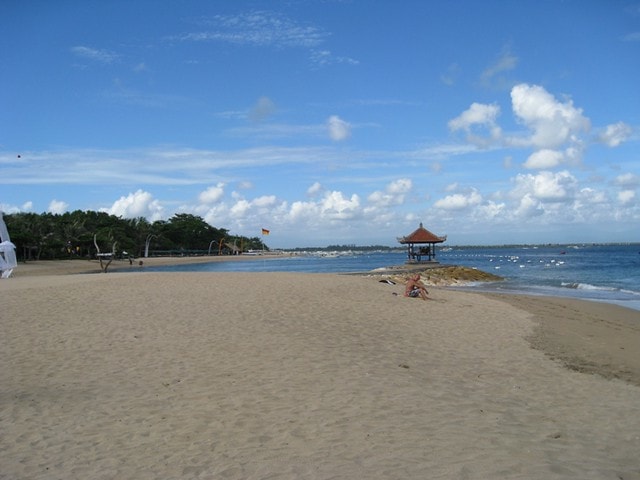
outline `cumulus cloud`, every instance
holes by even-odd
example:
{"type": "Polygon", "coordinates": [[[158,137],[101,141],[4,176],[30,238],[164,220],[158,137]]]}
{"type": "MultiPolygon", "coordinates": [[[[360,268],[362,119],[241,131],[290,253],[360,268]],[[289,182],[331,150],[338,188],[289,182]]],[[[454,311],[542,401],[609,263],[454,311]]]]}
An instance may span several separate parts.
{"type": "Polygon", "coordinates": [[[56,200],[55,199],[50,202],[47,210],[49,213],[56,214],[62,214],[67,210],[68,206],[67,202],[56,200]]]}
{"type": "Polygon", "coordinates": [[[184,206],[181,210],[199,215],[212,225],[221,225],[228,229],[243,231],[257,230],[264,225],[265,218],[269,218],[269,223],[276,223],[275,220],[286,213],[287,202],[279,200],[275,195],[263,195],[249,200],[240,193],[234,190],[230,195],[232,202],[226,202],[221,199],[213,203],[201,203],[196,206],[184,206]]]}
{"type": "Polygon", "coordinates": [[[375,191],[369,195],[367,199],[370,204],[379,207],[386,207],[394,205],[399,205],[404,203],[405,195],[412,190],[413,183],[410,179],[402,178],[404,179],[399,179],[388,184],[384,191],[375,191]]]}
{"type": "Polygon", "coordinates": [[[466,132],[468,141],[477,145],[482,146],[487,145],[490,140],[496,140],[500,138],[501,134],[501,129],[498,125],[496,120],[500,113],[500,109],[498,105],[494,104],[487,105],[474,102],[471,106],[457,117],[448,122],[449,129],[453,132],[461,130],[466,132]],[[488,130],[489,134],[489,139],[473,133],[477,126],[477,129],[488,130]]]}
{"type": "Polygon", "coordinates": [[[547,169],[556,167],[561,164],[564,157],[562,153],[556,150],[542,149],[532,153],[524,164],[524,167],[530,169],[547,169]]]}
{"type": "Polygon", "coordinates": [[[342,141],[348,139],[351,135],[351,125],[347,122],[341,119],[338,116],[334,115],[327,120],[327,127],[330,138],[334,141],[342,141]]]}
{"type": "Polygon", "coordinates": [[[342,192],[336,191],[327,192],[321,203],[321,211],[323,215],[331,219],[337,219],[341,220],[353,218],[355,214],[360,206],[360,200],[358,195],[354,194],[349,198],[345,197],[342,192]]]}
{"type": "Polygon", "coordinates": [[[628,139],[631,135],[633,131],[631,127],[623,122],[619,122],[615,124],[608,125],[603,133],[599,137],[600,141],[610,147],[616,147],[628,139]]]}
{"type": "Polygon", "coordinates": [[[520,200],[513,214],[518,218],[524,219],[539,216],[543,214],[544,210],[540,201],[532,196],[531,194],[527,193],[520,200]]]}
{"type": "Polygon", "coordinates": [[[492,201],[488,201],[487,203],[478,206],[478,215],[484,220],[489,220],[498,219],[503,216],[505,212],[507,207],[505,202],[499,203],[492,201]]]}
{"type": "Polygon", "coordinates": [[[511,193],[512,197],[519,198],[523,198],[528,195],[535,199],[543,201],[559,202],[571,200],[575,195],[578,182],[576,178],[567,171],[556,172],[542,171],[535,175],[529,174],[520,174],[516,176],[514,180],[515,186],[511,193]]]}
{"type": "Polygon", "coordinates": [[[12,205],[8,204],[0,203],[0,212],[7,214],[14,214],[22,212],[27,212],[33,210],[33,202],[27,201],[20,206],[12,205]]]}
{"type": "Polygon", "coordinates": [[[531,130],[531,135],[525,138],[510,140],[514,145],[531,146],[542,149],[555,149],[572,141],[573,137],[590,130],[590,120],[582,114],[582,109],[576,108],[571,100],[560,102],[542,87],[536,85],[520,84],[513,87],[511,94],[513,112],[521,123],[531,130]]]}
{"type": "Polygon", "coordinates": [[[319,182],[315,182],[314,184],[310,186],[307,190],[307,194],[310,196],[314,196],[316,195],[323,190],[322,186],[319,182]]]}
{"type": "Polygon", "coordinates": [[[230,212],[231,216],[238,217],[243,217],[250,211],[251,207],[251,203],[245,199],[240,199],[231,207],[230,212]]]}
{"type": "Polygon", "coordinates": [[[150,193],[142,190],[138,190],[135,192],[119,198],[110,208],[102,210],[112,215],[125,218],[130,218],[145,217],[153,221],[160,220],[163,216],[164,210],[159,201],[154,199],[150,193]]]}
{"type": "Polygon", "coordinates": [[[477,190],[473,189],[468,193],[458,193],[447,196],[435,202],[434,207],[445,210],[462,210],[473,206],[478,205],[482,202],[482,196],[477,190]]]}
{"type": "Polygon", "coordinates": [[[204,191],[200,193],[198,198],[201,203],[206,204],[212,204],[218,202],[224,195],[224,183],[219,183],[215,186],[211,186],[204,191]]]}
{"type": "Polygon", "coordinates": [[[599,191],[588,187],[586,187],[579,190],[577,197],[580,201],[580,205],[592,205],[603,204],[607,201],[607,197],[603,191],[599,191]]]}
{"type": "Polygon", "coordinates": [[[348,198],[341,191],[326,191],[322,198],[317,201],[297,201],[292,203],[288,213],[289,220],[295,223],[302,222],[308,226],[316,227],[324,223],[332,224],[335,221],[349,220],[358,216],[360,212],[360,199],[357,193],[348,198]]]}
{"type": "Polygon", "coordinates": [[[619,186],[626,187],[635,187],[640,186],[640,176],[632,173],[625,173],[617,176],[614,183],[619,186]]]}
{"type": "Polygon", "coordinates": [[[492,127],[496,125],[496,119],[500,112],[499,106],[494,104],[487,105],[474,102],[471,106],[457,117],[449,121],[448,125],[451,131],[462,130],[469,131],[473,125],[483,125],[492,127]]]}
{"type": "Polygon", "coordinates": [[[403,194],[407,193],[412,190],[413,185],[411,179],[406,178],[402,178],[394,181],[390,183],[387,187],[387,191],[392,194],[403,194]]]}
{"type": "Polygon", "coordinates": [[[635,198],[635,191],[631,190],[624,190],[618,193],[618,201],[622,204],[624,205],[632,203],[635,198]]]}
{"type": "Polygon", "coordinates": [[[266,195],[255,198],[252,202],[252,205],[259,208],[271,207],[277,203],[277,200],[275,195],[266,195]]]}

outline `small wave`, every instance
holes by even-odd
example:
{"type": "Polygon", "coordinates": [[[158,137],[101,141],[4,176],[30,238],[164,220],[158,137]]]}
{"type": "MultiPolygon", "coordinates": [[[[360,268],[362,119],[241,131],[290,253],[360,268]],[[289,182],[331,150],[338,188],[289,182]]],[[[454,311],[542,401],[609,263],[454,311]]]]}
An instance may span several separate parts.
{"type": "Polygon", "coordinates": [[[565,288],[584,290],[590,290],[613,291],[619,291],[619,288],[599,286],[585,283],[574,283],[564,282],[560,285],[565,288]]]}
{"type": "Polygon", "coordinates": [[[631,295],[635,295],[640,296],[640,292],[626,289],[620,289],[620,292],[623,293],[631,295]]]}

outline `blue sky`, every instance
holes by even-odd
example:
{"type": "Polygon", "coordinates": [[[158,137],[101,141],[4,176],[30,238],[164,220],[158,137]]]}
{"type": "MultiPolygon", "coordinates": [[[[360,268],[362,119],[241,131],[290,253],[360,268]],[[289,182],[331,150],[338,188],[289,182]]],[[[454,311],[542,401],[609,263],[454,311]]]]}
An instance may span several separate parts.
{"type": "Polygon", "coordinates": [[[448,244],[475,244],[640,241],[640,1],[367,1],[363,0],[211,1],[7,1],[0,3],[0,61],[0,208],[6,213],[99,210],[128,218],[167,219],[177,213],[191,213],[235,234],[259,236],[262,227],[272,231],[265,239],[270,248],[335,244],[396,244],[396,237],[412,232],[421,223],[436,234],[448,235],[448,244]]]}

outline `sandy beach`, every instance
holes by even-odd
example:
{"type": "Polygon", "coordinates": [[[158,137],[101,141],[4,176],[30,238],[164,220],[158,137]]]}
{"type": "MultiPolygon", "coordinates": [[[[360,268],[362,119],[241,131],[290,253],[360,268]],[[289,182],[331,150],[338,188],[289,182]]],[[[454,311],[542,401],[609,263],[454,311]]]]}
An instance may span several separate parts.
{"type": "Polygon", "coordinates": [[[504,297],[430,288],[430,302],[402,297],[403,286],[380,283],[376,277],[326,274],[253,273],[154,273],[150,272],[64,275],[83,272],[75,265],[20,265],[13,278],[0,281],[0,364],[0,479],[543,479],[640,479],[640,312],[590,302],[523,296],[504,297]]]}

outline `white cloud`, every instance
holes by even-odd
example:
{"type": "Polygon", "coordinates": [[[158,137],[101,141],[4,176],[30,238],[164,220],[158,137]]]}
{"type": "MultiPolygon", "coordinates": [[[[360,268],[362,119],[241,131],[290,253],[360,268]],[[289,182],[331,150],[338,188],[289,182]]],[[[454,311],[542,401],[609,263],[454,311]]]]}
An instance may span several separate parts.
{"type": "Polygon", "coordinates": [[[355,59],[348,57],[342,56],[338,56],[334,55],[331,51],[327,50],[315,50],[311,52],[310,57],[313,64],[317,66],[322,67],[334,64],[339,64],[358,65],[359,61],[355,59]]]}
{"type": "Polygon", "coordinates": [[[532,169],[547,169],[557,167],[563,160],[563,154],[557,151],[548,149],[542,149],[532,153],[523,165],[525,168],[532,169]]]}
{"type": "Polygon", "coordinates": [[[499,106],[494,104],[488,105],[474,102],[471,106],[457,117],[449,121],[448,124],[449,129],[453,131],[460,130],[468,131],[475,125],[488,126],[492,128],[496,125],[496,119],[500,112],[499,106]]]}
{"type": "Polygon", "coordinates": [[[512,105],[513,111],[519,121],[531,130],[531,134],[528,138],[510,140],[513,145],[530,146],[542,149],[554,149],[571,142],[582,133],[590,130],[590,121],[583,114],[581,109],[574,107],[571,100],[567,100],[563,103],[558,101],[541,86],[524,84],[514,86],[511,92],[512,105]]]}
{"type": "Polygon", "coordinates": [[[479,205],[482,201],[482,197],[477,190],[473,189],[472,191],[466,194],[460,193],[449,195],[435,202],[434,207],[446,210],[460,210],[479,205]]]}
{"type": "Polygon", "coordinates": [[[76,46],[71,48],[71,52],[75,54],[76,56],[93,61],[104,64],[109,64],[115,62],[119,57],[116,53],[106,50],[100,49],[96,49],[84,46],[76,46]]]}
{"type": "Polygon", "coordinates": [[[130,218],[145,217],[153,221],[159,220],[163,218],[164,210],[159,201],[154,199],[150,193],[138,189],[136,192],[128,194],[115,201],[110,208],[101,210],[113,215],[125,218],[130,218]]]}
{"type": "Polygon", "coordinates": [[[310,186],[307,190],[307,194],[310,196],[314,196],[323,190],[322,186],[319,182],[315,182],[314,184],[310,186]]]}
{"type": "Polygon", "coordinates": [[[614,183],[619,186],[626,187],[635,187],[640,186],[640,176],[632,173],[625,173],[617,176],[614,183]]]}
{"type": "Polygon", "coordinates": [[[56,201],[55,199],[50,202],[47,210],[49,213],[56,214],[63,214],[67,209],[69,205],[66,202],[57,200],[56,201]]]}
{"type": "Polygon", "coordinates": [[[230,215],[234,217],[244,217],[251,209],[251,203],[244,199],[240,199],[231,207],[230,211],[230,215]]]}
{"type": "Polygon", "coordinates": [[[404,203],[406,193],[410,192],[413,185],[411,180],[405,178],[403,179],[399,179],[388,184],[384,192],[382,191],[375,191],[369,195],[367,199],[369,203],[377,207],[388,207],[394,205],[400,205],[404,203]]]}
{"type": "Polygon", "coordinates": [[[353,194],[350,198],[346,198],[340,191],[332,191],[326,193],[324,198],[321,203],[321,211],[324,216],[330,219],[344,220],[352,218],[355,216],[360,206],[359,196],[357,194],[353,194]]]}
{"type": "Polygon", "coordinates": [[[336,221],[340,221],[354,219],[360,214],[360,200],[358,195],[354,194],[348,199],[343,193],[338,191],[327,191],[323,197],[316,202],[309,202],[297,201],[292,203],[287,215],[288,221],[301,227],[306,228],[316,228],[325,223],[327,227],[331,225],[336,221]]]}
{"type": "Polygon", "coordinates": [[[625,190],[618,193],[618,200],[620,203],[624,205],[632,203],[635,198],[635,191],[631,190],[625,190]]]}
{"type": "Polygon", "coordinates": [[[490,220],[499,219],[504,216],[507,206],[505,203],[498,203],[493,201],[489,201],[485,204],[479,205],[478,210],[479,217],[484,220],[490,220]]]}
{"type": "Polygon", "coordinates": [[[575,195],[578,182],[576,178],[567,171],[563,171],[555,173],[547,171],[542,171],[535,175],[529,174],[521,174],[516,176],[514,180],[515,187],[511,192],[512,198],[523,198],[528,195],[535,199],[543,201],[552,202],[566,201],[572,199],[575,195]]]}
{"type": "Polygon", "coordinates": [[[260,208],[270,207],[276,204],[277,200],[275,195],[266,195],[258,197],[252,201],[252,206],[254,206],[260,208]]]}
{"type": "Polygon", "coordinates": [[[299,225],[308,225],[307,221],[312,220],[315,224],[319,219],[319,208],[317,203],[313,202],[295,201],[291,205],[288,215],[290,221],[299,225]]]}
{"type": "Polygon", "coordinates": [[[625,141],[631,136],[633,129],[628,125],[623,122],[619,122],[615,124],[608,125],[605,130],[600,136],[600,141],[610,147],[616,147],[625,141]]]}
{"type": "Polygon", "coordinates": [[[502,134],[501,128],[497,124],[497,118],[500,113],[500,109],[498,105],[494,104],[487,105],[487,104],[474,103],[457,117],[448,122],[449,129],[453,132],[463,129],[467,134],[467,141],[480,147],[486,147],[500,138],[502,134]],[[488,137],[474,133],[478,129],[488,131],[488,137]]]}
{"type": "Polygon", "coordinates": [[[520,200],[514,212],[516,218],[526,219],[539,216],[543,214],[544,210],[540,201],[532,196],[531,194],[527,193],[520,200]]]}
{"type": "Polygon", "coordinates": [[[329,134],[330,138],[334,141],[342,141],[348,139],[351,135],[351,125],[347,122],[341,119],[338,116],[334,115],[327,120],[327,127],[329,134]]]}
{"type": "Polygon", "coordinates": [[[4,214],[14,214],[23,212],[31,210],[32,206],[31,202],[27,202],[21,207],[17,206],[8,204],[0,203],[0,212],[4,214]],[[29,208],[25,208],[26,205],[29,205],[29,208]]]}
{"type": "Polygon", "coordinates": [[[219,183],[215,186],[211,186],[204,191],[200,193],[198,198],[201,203],[206,204],[210,204],[218,202],[224,195],[224,183],[219,183]]]}
{"type": "Polygon", "coordinates": [[[185,41],[214,41],[225,42],[239,45],[270,46],[278,48],[289,47],[316,47],[323,43],[329,34],[318,27],[301,24],[281,14],[265,11],[253,11],[234,15],[217,15],[206,18],[201,21],[205,28],[203,31],[184,34],[175,38],[185,41]]]}
{"type": "Polygon", "coordinates": [[[607,195],[602,191],[600,191],[587,187],[581,189],[578,193],[577,197],[579,200],[581,205],[591,205],[604,204],[607,200],[607,195]]]}
{"type": "Polygon", "coordinates": [[[412,190],[413,186],[411,179],[405,178],[401,178],[390,183],[387,187],[387,191],[392,194],[403,194],[407,193],[412,190]]]}

